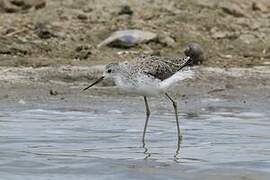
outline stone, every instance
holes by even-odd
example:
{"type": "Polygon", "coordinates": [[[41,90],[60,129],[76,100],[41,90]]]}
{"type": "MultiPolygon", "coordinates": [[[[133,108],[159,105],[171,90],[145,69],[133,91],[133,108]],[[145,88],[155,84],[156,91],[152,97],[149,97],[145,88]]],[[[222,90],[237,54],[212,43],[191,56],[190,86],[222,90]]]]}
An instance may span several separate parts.
{"type": "Polygon", "coordinates": [[[58,91],[51,89],[50,88],[49,94],[53,96],[54,96],[58,95],[58,91]]]}
{"type": "Polygon", "coordinates": [[[16,6],[24,6],[25,5],[25,1],[23,0],[10,0],[10,3],[16,6]]]}
{"type": "Polygon", "coordinates": [[[129,16],[133,15],[133,12],[131,8],[129,7],[131,6],[125,5],[123,6],[121,6],[121,8],[118,14],[119,15],[131,15],[129,16]]]}
{"type": "Polygon", "coordinates": [[[24,12],[28,12],[26,11],[32,8],[39,9],[46,7],[46,1],[44,0],[0,0],[0,11],[9,13],[24,12]]]}
{"type": "Polygon", "coordinates": [[[88,57],[92,55],[91,46],[87,45],[78,45],[75,49],[74,57],[75,59],[84,60],[88,59],[88,57]]]}
{"type": "Polygon", "coordinates": [[[21,98],[18,102],[19,104],[24,105],[27,103],[22,99],[21,98]]]}
{"type": "Polygon", "coordinates": [[[85,14],[81,14],[83,13],[77,15],[77,17],[78,19],[83,20],[87,20],[88,18],[89,17],[85,14]]]}
{"type": "Polygon", "coordinates": [[[241,7],[240,7],[236,4],[228,2],[221,2],[223,3],[219,3],[218,6],[226,13],[231,15],[235,17],[242,17],[246,16],[245,13],[241,7]]]}
{"type": "Polygon", "coordinates": [[[36,10],[44,8],[46,5],[46,1],[44,0],[36,0],[34,6],[36,10]]]}
{"type": "Polygon", "coordinates": [[[133,29],[134,30],[123,30],[117,31],[111,34],[111,36],[110,36],[99,44],[98,43],[98,47],[101,47],[105,45],[112,46],[120,48],[126,48],[135,46],[139,44],[146,43],[152,41],[157,40],[157,34],[147,31],[145,31],[133,29]]]}
{"type": "Polygon", "coordinates": [[[12,4],[6,0],[0,0],[0,12],[13,13],[19,12],[20,10],[20,8],[12,4]]]}
{"type": "Polygon", "coordinates": [[[270,10],[269,6],[266,6],[268,5],[261,2],[255,1],[253,2],[252,3],[252,10],[257,11],[265,12],[265,13],[270,11],[270,10]]]}
{"type": "Polygon", "coordinates": [[[201,45],[197,43],[190,43],[184,51],[184,54],[187,56],[192,57],[190,58],[194,61],[192,61],[192,65],[195,65],[202,64],[202,63],[205,59],[204,51],[201,45]]]}
{"type": "Polygon", "coordinates": [[[50,39],[48,38],[56,37],[56,35],[52,32],[51,31],[48,26],[48,25],[44,23],[39,22],[37,23],[36,23],[35,27],[36,31],[36,35],[37,34],[39,38],[44,39],[50,39]]]}

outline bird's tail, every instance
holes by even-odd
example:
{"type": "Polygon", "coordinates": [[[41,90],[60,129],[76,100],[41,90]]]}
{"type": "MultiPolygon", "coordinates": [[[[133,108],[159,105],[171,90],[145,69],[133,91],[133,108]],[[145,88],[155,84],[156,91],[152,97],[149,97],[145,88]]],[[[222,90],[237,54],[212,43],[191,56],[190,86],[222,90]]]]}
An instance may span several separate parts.
{"type": "Polygon", "coordinates": [[[160,82],[160,86],[163,91],[168,91],[166,90],[174,89],[172,88],[178,84],[178,82],[179,82],[184,80],[193,78],[195,74],[194,71],[189,69],[190,70],[180,71],[176,72],[175,74],[168,78],[160,82]]]}

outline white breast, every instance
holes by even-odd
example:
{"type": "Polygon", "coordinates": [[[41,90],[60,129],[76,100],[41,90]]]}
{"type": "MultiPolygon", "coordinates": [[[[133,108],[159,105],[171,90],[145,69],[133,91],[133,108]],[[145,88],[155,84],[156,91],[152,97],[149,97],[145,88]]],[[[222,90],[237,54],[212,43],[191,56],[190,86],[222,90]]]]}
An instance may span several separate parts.
{"type": "Polygon", "coordinates": [[[144,74],[136,74],[138,75],[134,75],[130,78],[125,77],[121,76],[117,76],[115,79],[115,82],[118,87],[127,92],[128,92],[144,96],[158,96],[162,91],[159,84],[161,81],[157,79],[153,78],[150,77],[144,74]]]}

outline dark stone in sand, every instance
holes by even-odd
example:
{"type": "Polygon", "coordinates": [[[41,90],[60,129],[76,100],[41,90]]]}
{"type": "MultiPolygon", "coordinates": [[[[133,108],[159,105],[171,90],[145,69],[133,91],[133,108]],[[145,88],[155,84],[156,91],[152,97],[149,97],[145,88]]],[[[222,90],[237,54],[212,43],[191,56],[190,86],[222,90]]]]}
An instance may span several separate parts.
{"type": "Polygon", "coordinates": [[[34,8],[37,10],[38,9],[44,8],[46,5],[46,1],[44,0],[30,0],[32,1],[26,0],[0,0],[0,11],[1,11],[9,13],[25,12],[33,7],[34,8]]]}
{"type": "Polygon", "coordinates": [[[83,20],[84,20],[88,19],[87,15],[80,13],[82,14],[78,14],[77,17],[78,19],[83,20]]]}
{"type": "Polygon", "coordinates": [[[52,88],[49,92],[50,95],[54,96],[58,95],[58,92],[56,90],[52,90],[52,88]]]}
{"type": "Polygon", "coordinates": [[[39,38],[44,39],[50,39],[48,38],[56,37],[56,35],[50,31],[46,24],[44,23],[39,23],[41,22],[37,23],[35,27],[36,29],[36,34],[37,34],[39,38]]]}
{"type": "Polygon", "coordinates": [[[192,65],[195,65],[202,64],[202,63],[204,60],[204,51],[202,47],[197,43],[190,43],[184,51],[184,52],[186,56],[190,56],[193,61],[192,60],[192,65]]]}
{"type": "Polygon", "coordinates": [[[118,15],[131,15],[129,16],[133,15],[133,11],[132,10],[130,7],[131,6],[125,5],[123,6],[122,6],[120,11],[119,11],[118,15]]]}

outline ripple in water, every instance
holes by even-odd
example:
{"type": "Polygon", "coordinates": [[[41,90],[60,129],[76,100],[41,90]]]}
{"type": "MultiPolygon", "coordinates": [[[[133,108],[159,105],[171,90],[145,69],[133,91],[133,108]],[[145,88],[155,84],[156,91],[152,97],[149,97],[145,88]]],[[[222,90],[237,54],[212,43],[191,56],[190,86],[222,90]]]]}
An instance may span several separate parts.
{"type": "MultiPolygon", "coordinates": [[[[15,112],[1,112],[0,117],[0,172],[15,172],[17,173],[28,172],[28,174],[39,173],[48,173],[52,172],[61,174],[66,169],[72,170],[74,174],[98,164],[101,170],[108,160],[115,162],[123,160],[128,161],[137,161],[139,162],[147,157],[148,161],[160,162],[164,165],[173,163],[177,140],[175,123],[173,114],[164,114],[156,112],[151,116],[146,141],[146,149],[142,148],[141,137],[145,118],[143,111],[129,111],[114,109],[103,113],[96,111],[86,112],[62,110],[53,110],[37,109],[23,110],[15,112]]],[[[244,111],[236,113],[229,108],[223,108],[216,111],[207,110],[194,116],[190,113],[184,114],[180,114],[182,132],[184,137],[177,160],[180,164],[195,167],[199,170],[201,168],[218,166],[225,167],[246,167],[252,169],[257,169],[266,171],[270,171],[270,133],[269,128],[270,122],[266,115],[261,113],[249,112],[244,111]]],[[[94,169],[96,174],[98,169],[94,169]]]]}

